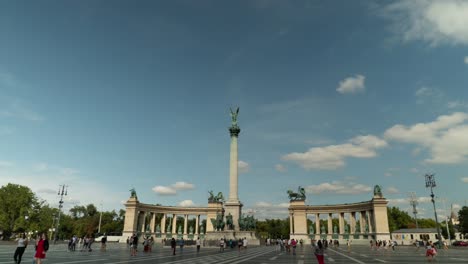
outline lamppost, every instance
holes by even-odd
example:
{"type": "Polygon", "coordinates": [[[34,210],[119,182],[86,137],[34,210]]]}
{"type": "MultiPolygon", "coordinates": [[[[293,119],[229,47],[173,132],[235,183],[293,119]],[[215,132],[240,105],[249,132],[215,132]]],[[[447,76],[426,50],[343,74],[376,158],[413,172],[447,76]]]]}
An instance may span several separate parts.
{"type": "Polygon", "coordinates": [[[63,196],[66,196],[67,194],[67,190],[68,186],[64,185],[60,185],[59,188],[58,194],[60,197],[58,214],[56,226],[55,230],[54,243],[54,244],[57,242],[59,229],[59,223],[61,214],[61,210],[63,206],[63,196]]]}
{"type": "Polygon", "coordinates": [[[425,177],[426,184],[426,188],[430,188],[431,192],[431,200],[433,204],[434,211],[436,224],[437,231],[439,243],[439,248],[441,247],[441,243],[442,243],[441,239],[441,235],[440,231],[439,226],[436,209],[435,204],[433,189],[435,186],[436,188],[435,175],[433,174],[426,174],[425,177]]]}

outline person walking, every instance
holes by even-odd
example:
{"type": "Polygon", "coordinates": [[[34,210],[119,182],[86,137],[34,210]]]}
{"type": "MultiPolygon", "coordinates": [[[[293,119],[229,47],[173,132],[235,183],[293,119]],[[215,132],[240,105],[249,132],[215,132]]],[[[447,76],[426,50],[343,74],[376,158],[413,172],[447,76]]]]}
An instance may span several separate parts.
{"type": "Polygon", "coordinates": [[[182,237],[179,241],[180,251],[181,255],[183,252],[183,250],[185,242],[183,238],[182,237]]]}
{"type": "Polygon", "coordinates": [[[196,241],[197,253],[199,253],[201,244],[200,238],[198,237],[196,241]]]}
{"type": "Polygon", "coordinates": [[[221,238],[219,242],[219,247],[220,247],[219,251],[221,252],[224,251],[224,242],[225,244],[224,238],[221,238]]]}
{"type": "Polygon", "coordinates": [[[105,233],[104,235],[101,239],[101,251],[104,252],[106,251],[106,248],[107,236],[105,233]]]}
{"type": "Polygon", "coordinates": [[[138,236],[135,234],[134,233],[131,239],[131,256],[136,256],[137,254],[138,240],[138,236]]]}
{"type": "Polygon", "coordinates": [[[176,247],[176,243],[175,238],[172,238],[171,241],[171,248],[173,252],[173,255],[177,255],[175,253],[176,247]]]}
{"type": "Polygon", "coordinates": [[[26,236],[24,232],[20,237],[17,242],[17,247],[14,254],[14,260],[16,264],[22,263],[21,262],[22,256],[28,244],[28,239],[27,241],[26,236]]]}
{"type": "Polygon", "coordinates": [[[36,243],[36,252],[34,256],[34,261],[35,259],[36,264],[42,264],[42,260],[46,258],[46,252],[48,251],[49,247],[49,242],[45,233],[42,233],[39,237],[37,242],[36,243]]]}
{"type": "Polygon", "coordinates": [[[292,239],[291,242],[292,249],[293,255],[296,255],[296,251],[297,241],[296,239],[292,239]]]}
{"type": "Polygon", "coordinates": [[[324,248],[321,240],[318,240],[316,244],[313,244],[314,248],[314,255],[316,256],[318,263],[319,264],[325,264],[324,259],[324,248]]]}

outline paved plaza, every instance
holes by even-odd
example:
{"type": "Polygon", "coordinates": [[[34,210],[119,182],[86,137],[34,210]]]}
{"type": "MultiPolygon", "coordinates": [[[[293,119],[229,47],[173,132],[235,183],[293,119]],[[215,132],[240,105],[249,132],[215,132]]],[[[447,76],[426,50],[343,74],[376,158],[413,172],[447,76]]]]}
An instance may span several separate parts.
{"type": "MultiPolygon", "coordinates": [[[[102,252],[97,248],[98,244],[94,244],[95,248],[93,252],[67,252],[65,245],[52,245],[47,255],[46,264],[51,263],[76,264],[82,263],[89,264],[97,263],[102,264],[141,263],[174,263],[181,264],[185,263],[204,264],[210,263],[223,264],[249,263],[256,264],[270,263],[297,264],[317,263],[310,247],[306,246],[297,248],[296,256],[283,252],[277,252],[273,246],[269,247],[262,246],[251,247],[239,253],[236,249],[227,249],[220,253],[218,248],[202,248],[198,255],[194,247],[185,247],[182,254],[178,248],[174,257],[169,247],[155,246],[151,254],[139,252],[137,257],[130,257],[126,244],[109,244],[107,252],[102,252]]],[[[395,252],[389,250],[371,251],[365,246],[353,246],[349,253],[346,247],[330,248],[326,251],[325,263],[427,263],[422,249],[416,252],[416,248],[408,246],[399,246],[395,252]]],[[[435,262],[445,264],[454,263],[459,264],[468,262],[468,248],[452,248],[447,251],[440,250],[435,262]]],[[[0,264],[13,263],[13,254],[16,246],[1,244],[0,249],[0,264]]],[[[24,254],[22,263],[32,263],[33,247],[29,246],[24,254]]]]}

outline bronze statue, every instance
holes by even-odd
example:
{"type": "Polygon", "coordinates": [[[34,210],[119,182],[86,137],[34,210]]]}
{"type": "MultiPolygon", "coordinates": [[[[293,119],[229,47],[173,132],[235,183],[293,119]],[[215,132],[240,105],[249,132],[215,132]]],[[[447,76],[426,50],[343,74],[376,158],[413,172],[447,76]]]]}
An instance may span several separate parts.
{"type": "Polygon", "coordinates": [[[129,190],[131,193],[131,198],[137,198],[137,196],[135,188],[133,188],[129,190]]]}
{"type": "Polygon", "coordinates": [[[380,196],[381,198],[382,194],[381,187],[379,185],[375,185],[374,190],[374,196],[380,196]]]}
{"type": "Polygon", "coordinates": [[[231,109],[233,108],[230,108],[230,113],[232,121],[232,125],[233,127],[237,127],[237,117],[239,112],[239,108],[238,106],[235,112],[231,109]]]}
{"type": "Polygon", "coordinates": [[[292,191],[293,190],[288,190],[287,192],[291,201],[300,200],[306,200],[305,189],[300,186],[298,187],[298,191],[297,193],[292,191]]]}

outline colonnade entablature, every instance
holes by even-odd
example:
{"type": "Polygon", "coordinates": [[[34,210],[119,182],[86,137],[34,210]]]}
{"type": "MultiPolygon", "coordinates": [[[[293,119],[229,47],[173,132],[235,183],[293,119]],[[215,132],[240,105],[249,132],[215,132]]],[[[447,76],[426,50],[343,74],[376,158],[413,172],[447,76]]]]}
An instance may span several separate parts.
{"type": "Polygon", "coordinates": [[[305,200],[305,193],[298,199],[291,199],[289,209],[288,207],[290,222],[290,238],[301,239],[308,242],[315,239],[352,240],[367,240],[371,239],[378,240],[388,240],[390,237],[387,214],[387,206],[388,202],[383,196],[378,185],[374,189],[374,195],[371,200],[361,202],[330,205],[306,205],[305,200]]]}

